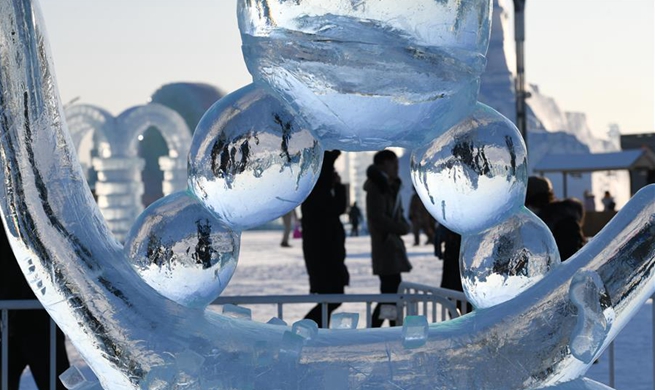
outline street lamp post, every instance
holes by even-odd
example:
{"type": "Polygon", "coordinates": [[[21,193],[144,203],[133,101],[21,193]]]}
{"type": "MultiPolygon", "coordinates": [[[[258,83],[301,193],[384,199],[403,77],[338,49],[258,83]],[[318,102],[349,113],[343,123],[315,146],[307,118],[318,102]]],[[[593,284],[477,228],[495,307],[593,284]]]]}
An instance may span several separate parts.
{"type": "Polygon", "coordinates": [[[516,59],[516,75],[515,84],[516,106],[516,124],[527,146],[527,120],[525,99],[529,96],[525,89],[525,77],[524,54],[525,28],[525,4],[526,0],[514,0],[514,7],[515,13],[514,17],[515,25],[516,59]]]}

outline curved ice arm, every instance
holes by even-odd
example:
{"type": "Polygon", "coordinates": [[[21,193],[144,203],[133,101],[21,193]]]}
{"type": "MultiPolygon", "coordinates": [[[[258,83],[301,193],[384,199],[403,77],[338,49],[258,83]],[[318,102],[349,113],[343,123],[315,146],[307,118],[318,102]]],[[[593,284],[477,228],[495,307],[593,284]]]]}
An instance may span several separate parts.
{"type": "Polygon", "coordinates": [[[586,296],[602,298],[601,309],[614,311],[607,333],[595,334],[594,355],[599,354],[655,288],[653,269],[655,262],[655,186],[649,186],[638,193],[596,238],[574,257],[516,298],[455,320],[430,326],[425,344],[416,348],[404,348],[401,328],[354,331],[320,331],[313,340],[303,341],[288,332],[291,328],[232,319],[181,307],[157,294],[134,273],[122,255],[120,246],[111,236],[94,203],[77,161],[65,126],[40,22],[29,0],[0,0],[0,155],[4,187],[0,200],[3,220],[21,268],[44,306],[73,342],[107,389],[157,388],[156,384],[184,383],[189,389],[234,388],[309,388],[328,389],[350,387],[431,389],[435,388],[466,389],[539,388],[582,377],[589,364],[571,355],[570,342],[586,328],[578,326],[578,319],[590,306],[586,296]],[[587,280],[578,276],[581,269],[591,275],[593,294],[584,295],[584,286],[572,293],[577,302],[571,302],[571,281],[587,280]]]}

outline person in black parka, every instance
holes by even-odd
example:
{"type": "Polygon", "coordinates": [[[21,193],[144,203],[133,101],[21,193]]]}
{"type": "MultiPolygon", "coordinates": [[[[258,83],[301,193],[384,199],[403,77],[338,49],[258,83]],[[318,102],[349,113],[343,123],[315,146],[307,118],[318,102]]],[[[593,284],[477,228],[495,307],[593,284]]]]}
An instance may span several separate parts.
{"type": "MultiPolygon", "coordinates": [[[[50,366],[49,355],[50,341],[50,318],[45,310],[10,310],[9,319],[8,350],[9,354],[8,369],[8,390],[19,390],[21,375],[25,367],[29,366],[35,382],[39,390],[49,390],[50,366]]],[[[27,282],[14,256],[3,227],[0,223],[0,300],[35,300],[36,297],[27,282]]],[[[69,362],[65,347],[65,336],[57,327],[56,336],[56,356],[57,362],[56,369],[57,377],[69,367],[69,362]]],[[[66,389],[58,379],[56,389],[61,390],[66,389]]],[[[0,371],[0,382],[3,375],[0,371]]]]}
{"type": "MultiPolygon", "coordinates": [[[[305,263],[309,277],[310,293],[319,294],[344,294],[344,288],[349,282],[349,275],[345,262],[346,255],[345,244],[346,237],[344,228],[340,220],[340,215],[345,213],[347,207],[346,190],[334,168],[335,161],[340,155],[340,151],[326,151],[320,175],[311,193],[301,205],[302,219],[302,244],[305,263]]],[[[322,324],[322,311],[320,303],[308,313],[304,318],[314,320],[321,328],[322,324]]],[[[328,317],[335,309],[339,307],[341,303],[333,303],[328,305],[328,317]]]]}
{"type": "Polygon", "coordinates": [[[560,255],[561,261],[565,261],[572,256],[587,243],[582,229],[585,214],[583,204],[578,200],[574,198],[569,198],[562,200],[558,200],[555,198],[551,183],[547,178],[534,176],[529,176],[528,181],[525,205],[528,208],[544,221],[554,236],[558,249],[560,255]]]}
{"type": "MultiPolygon", "coordinates": [[[[373,163],[367,170],[367,179],[363,186],[366,193],[366,212],[371,241],[372,272],[380,278],[380,293],[396,294],[402,281],[401,273],[410,272],[412,267],[408,259],[402,235],[409,233],[410,226],[404,215],[400,191],[402,182],[398,176],[399,162],[396,154],[390,150],[384,150],[374,154],[373,163]]],[[[395,326],[398,313],[393,304],[381,302],[375,308],[372,315],[371,327],[380,327],[385,320],[389,320],[389,326],[395,326]]]]}

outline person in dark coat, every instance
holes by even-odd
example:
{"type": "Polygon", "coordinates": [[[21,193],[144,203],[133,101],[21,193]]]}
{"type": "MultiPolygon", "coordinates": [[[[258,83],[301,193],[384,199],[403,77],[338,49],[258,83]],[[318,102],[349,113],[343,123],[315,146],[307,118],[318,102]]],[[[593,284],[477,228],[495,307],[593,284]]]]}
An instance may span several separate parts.
{"type": "Polygon", "coordinates": [[[414,237],[414,246],[420,245],[420,232],[422,231],[427,235],[426,245],[432,244],[434,241],[434,233],[435,219],[432,217],[416,192],[415,190],[410,200],[409,211],[409,217],[411,224],[414,237]]]}
{"type": "Polygon", "coordinates": [[[561,260],[565,261],[577,252],[586,242],[582,229],[582,224],[584,220],[584,206],[580,201],[574,198],[570,198],[562,200],[557,200],[554,195],[550,181],[546,178],[534,176],[530,176],[528,182],[525,205],[541,219],[542,219],[554,236],[561,260]]]}
{"type": "MultiPolygon", "coordinates": [[[[50,346],[50,317],[44,309],[38,310],[11,310],[9,316],[8,353],[9,357],[8,366],[8,390],[19,390],[21,374],[28,365],[39,390],[49,390],[50,372],[49,350],[50,346]]],[[[27,282],[14,256],[3,227],[0,223],[0,245],[1,249],[0,264],[0,300],[35,300],[36,297],[27,282]]],[[[56,373],[58,377],[69,367],[69,362],[65,347],[65,336],[57,327],[56,334],[56,373]]],[[[65,390],[63,384],[57,379],[56,390],[65,390]]],[[[0,371],[0,382],[3,375],[0,371]]]]}
{"type": "Polygon", "coordinates": [[[351,224],[351,236],[359,236],[359,223],[362,217],[361,212],[357,204],[357,202],[354,202],[349,211],[349,221],[351,224]]]}
{"type": "Polygon", "coordinates": [[[458,291],[463,291],[460,270],[460,257],[461,235],[457,234],[446,227],[440,224],[437,228],[435,235],[435,255],[443,260],[442,279],[440,287],[458,291]]]}
{"type": "MultiPolygon", "coordinates": [[[[398,159],[395,153],[389,150],[384,150],[375,154],[373,164],[367,170],[367,179],[364,185],[366,193],[366,212],[371,240],[373,273],[380,278],[380,293],[396,293],[402,280],[401,273],[410,271],[412,267],[407,257],[406,250],[402,236],[410,232],[410,226],[405,218],[399,193],[401,182],[398,176],[398,159]]],[[[386,318],[381,318],[381,314],[389,320],[391,326],[396,325],[392,315],[382,313],[384,305],[388,308],[396,308],[389,304],[379,303],[373,312],[372,327],[380,327],[386,318]]]]}
{"type": "MultiPolygon", "coordinates": [[[[302,243],[304,259],[309,277],[310,293],[321,294],[343,294],[345,286],[349,284],[349,275],[345,262],[346,255],[345,244],[345,231],[340,219],[340,215],[345,213],[347,207],[346,190],[334,168],[334,164],[340,153],[339,151],[327,151],[324,155],[324,159],[322,169],[316,184],[307,199],[301,204],[302,220],[302,243]]],[[[304,318],[313,320],[321,327],[323,323],[321,304],[318,304],[304,318]]],[[[335,309],[339,307],[341,303],[333,303],[328,305],[328,317],[335,309]]]]}

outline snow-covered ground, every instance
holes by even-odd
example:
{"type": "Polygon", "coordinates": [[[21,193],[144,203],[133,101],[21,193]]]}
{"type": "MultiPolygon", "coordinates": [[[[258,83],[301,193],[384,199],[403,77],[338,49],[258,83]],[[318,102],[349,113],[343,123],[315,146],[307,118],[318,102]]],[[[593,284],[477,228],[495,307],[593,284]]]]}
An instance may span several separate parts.
{"type": "MultiPolygon", "coordinates": [[[[249,231],[243,233],[240,259],[236,273],[222,296],[251,295],[304,295],[308,293],[308,280],[303,260],[300,240],[293,240],[291,248],[280,248],[281,231],[249,231]]],[[[650,301],[639,311],[637,315],[621,333],[616,341],[616,379],[615,388],[623,390],[640,390],[653,389],[653,350],[652,305],[650,301]]],[[[347,264],[351,278],[350,286],[346,288],[346,293],[355,294],[378,293],[379,281],[371,272],[369,236],[347,237],[347,264]]],[[[410,273],[402,275],[404,280],[419,283],[438,286],[441,280],[442,261],[433,256],[433,246],[412,246],[412,237],[408,235],[405,239],[411,261],[414,267],[410,273]]],[[[607,351],[588,372],[588,377],[609,385],[609,360],[607,351]]],[[[290,323],[303,317],[312,305],[285,305],[285,320],[290,323]]],[[[253,320],[266,321],[276,313],[274,307],[253,307],[253,320]]],[[[73,348],[69,346],[69,354],[73,363],[82,369],[86,374],[91,374],[89,369],[73,348]]],[[[21,384],[21,390],[37,390],[27,370],[21,384]]],[[[344,305],[339,311],[352,311],[350,306],[344,305]]]]}

